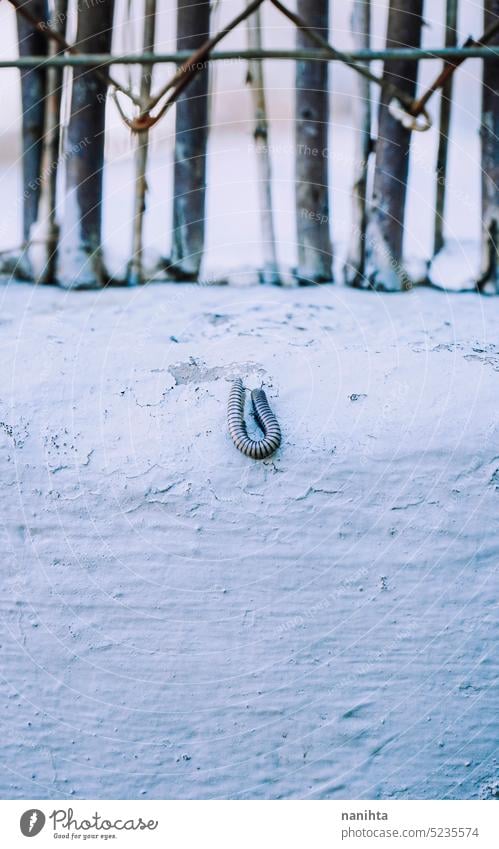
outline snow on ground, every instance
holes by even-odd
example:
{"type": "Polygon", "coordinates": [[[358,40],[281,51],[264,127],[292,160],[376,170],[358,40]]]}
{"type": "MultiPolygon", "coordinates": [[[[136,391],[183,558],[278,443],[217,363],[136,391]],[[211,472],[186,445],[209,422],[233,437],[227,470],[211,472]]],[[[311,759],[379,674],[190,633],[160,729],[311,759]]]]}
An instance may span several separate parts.
{"type": "Polygon", "coordinates": [[[2,378],[0,413],[3,548],[1,733],[5,746],[0,791],[3,798],[497,798],[497,588],[499,473],[497,412],[499,306],[496,300],[424,290],[386,297],[334,287],[289,290],[152,285],[142,289],[78,293],[5,284],[0,323],[2,378]],[[284,430],[283,448],[269,461],[254,463],[235,451],[224,423],[230,380],[240,374],[249,387],[263,384],[284,430]]]}

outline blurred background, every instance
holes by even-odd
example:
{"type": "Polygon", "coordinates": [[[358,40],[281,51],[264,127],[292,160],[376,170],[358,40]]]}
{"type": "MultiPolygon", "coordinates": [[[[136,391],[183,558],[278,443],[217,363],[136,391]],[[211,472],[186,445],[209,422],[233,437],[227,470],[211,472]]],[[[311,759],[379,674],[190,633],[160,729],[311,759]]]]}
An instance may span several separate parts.
{"type": "MultiPolygon", "coordinates": [[[[205,273],[209,276],[229,268],[254,265],[258,249],[258,203],[255,185],[255,161],[252,137],[253,120],[250,92],[246,83],[247,65],[243,61],[213,63],[211,74],[211,127],[208,184],[208,225],[205,273]]],[[[469,60],[456,72],[449,166],[448,225],[450,238],[471,245],[463,264],[469,263],[464,276],[476,275],[476,247],[479,237],[479,125],[481,61],[469,60]],[[467,214],[463,216],[463,197],[467,214]]],[[[293,180],[293,145],[294,63],[290,61],[267,61],[264,66],[271,128],[270,142],[274,175],[274,195],[280,256],[283,265],[294,263],[293,180]]],[[[106,253],[112,270],[118,272],[125,263],[131,237],[133,153],[135,141],[119,117],[113,103],[109,101],[104,205],[106,253]]],[[[330,148],[333,217],[332,228],[338,264],[349,229],[349,195],[352,176],[351,156],[353,132],[350,104],[353,72],[337,63],[330,65],[332,102],[330,148]]],[[[3,111],[0,136],[0,189],[10,202],[9,215],[0,223],[0,248],[11,248],[20,243],[20,124],[21,116],[19,71],[1,70],[3,111]]],[[[145,228],[145,244],[151,256],[169,252],[174,116],[173,110],[152,130],[148,209],[145,228]]],[[[427,256],[431,240],[434,169],[437,133],[413,134],[413,155],[407,223],[407,253],[417,261],[427,256]]],[[[142,3],[137,0],[116,0],[114,52],[141,52],[142,3]]],[[[292,24],[270,5],[263,6],[264,47],[292,47],[296,36],[292,24]]],[[[445,1],[425,2],[424,48],[443,46],[445,1]]],[[[332,2],[331,43],[343,49],[353,48],[349,24],[352,2],[332,2]]],[[[165,0],[159,6],[156,51],[175,51],[175,3],[165,0]]],[[[3,57],[17,56],[15,11],[8,2],[0,4],[0,49],[3,57]]],[[[459,41],[482,32],[482,4],[465,0],[460,5],[459,41]]],[[[213,4],[212,31],[218,29],[243,8],[242,0],[222,0],[213,4]]],[[[373,2],[373,49],[384,48],[387,2],[373,2]]],[[[421,88],[435,77],[442,64],[433,60],[420,63],[419,78],[421,88]]],[[[223,50],[246,47],[245,23],[223,41],[223,50]]],[[[153,91],[172,74],[172,65],[155,66],[153,91]]],[[[133,79],[138,86],[139,68],[114,68],[116,77],[133,79]]],[[[74,7],[67,38],[71,41],[75,34],[74,7]]],[[[433,98],[430,111],[434,117],[438,114],[438,97],[433,98]]],[[[373,69],[381,72],[381,63],[373,63],[373,69]]]]}

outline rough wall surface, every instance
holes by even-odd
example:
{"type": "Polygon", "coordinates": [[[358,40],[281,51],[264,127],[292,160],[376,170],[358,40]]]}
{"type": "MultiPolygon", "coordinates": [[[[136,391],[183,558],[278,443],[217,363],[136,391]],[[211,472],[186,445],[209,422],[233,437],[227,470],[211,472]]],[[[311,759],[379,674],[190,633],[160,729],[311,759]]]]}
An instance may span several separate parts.
{"type": "Polygon", "coordinates": [[[72,294],[18,285],[3,288],[0,327],[2,386],[0,394],[1,533],[4,578],[1,599],[1,796],[37,798],[492,798],[499,793],[497,762],[497,589],[499,477],[497,406],[499,361],[497,301],[425,291],[385,297],[332,288],[292,290],[168,287],[72,294]],[[283,428],[283,446],[273,459],[258,463],[242,457],[231,444],[224,421],[230,378],[240,375],[251,388],[263,383],[283,428]]]}

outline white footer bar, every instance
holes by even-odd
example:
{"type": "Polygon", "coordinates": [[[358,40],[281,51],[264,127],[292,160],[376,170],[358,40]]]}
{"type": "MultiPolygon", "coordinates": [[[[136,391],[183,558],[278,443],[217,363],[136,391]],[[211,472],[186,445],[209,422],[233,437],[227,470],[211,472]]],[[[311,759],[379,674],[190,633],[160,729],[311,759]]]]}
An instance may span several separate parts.
{"type": "Polygon", "coordinates": [[[0,801],[2,846],[43,848],[70,845],[132,847],[139,849],[174,847],[180,849],[202,849],[213,846],[217,849],[262,849],[278,847],[289,849],[349,849],[403,847],[472,847],[488,849],[499,844],[499,807],[487,801],[188,801],[42,800],[0,801]]]}

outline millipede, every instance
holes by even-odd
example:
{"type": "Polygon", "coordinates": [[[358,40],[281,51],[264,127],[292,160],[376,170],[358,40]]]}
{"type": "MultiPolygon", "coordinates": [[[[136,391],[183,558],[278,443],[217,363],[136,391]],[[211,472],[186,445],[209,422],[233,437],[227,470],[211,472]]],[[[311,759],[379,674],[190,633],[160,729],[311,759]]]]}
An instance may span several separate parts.
{"type": "Polygon", "coordinates": [[[265,459],[275,452],[281,443],[281,430],[277,419],[270,407],[265,392],[261,389],[256,389],[251,392],[251,396],[254,413],[257,423],[264,435],[263,439],[255,440],[248,436],[246,424],[244,418],[244,409],[245,391],[241,378],[239,378],[233,382],[228,401],[228,427],[230,435],[235,445],[244,455],[254,459],[265,459]]]}

